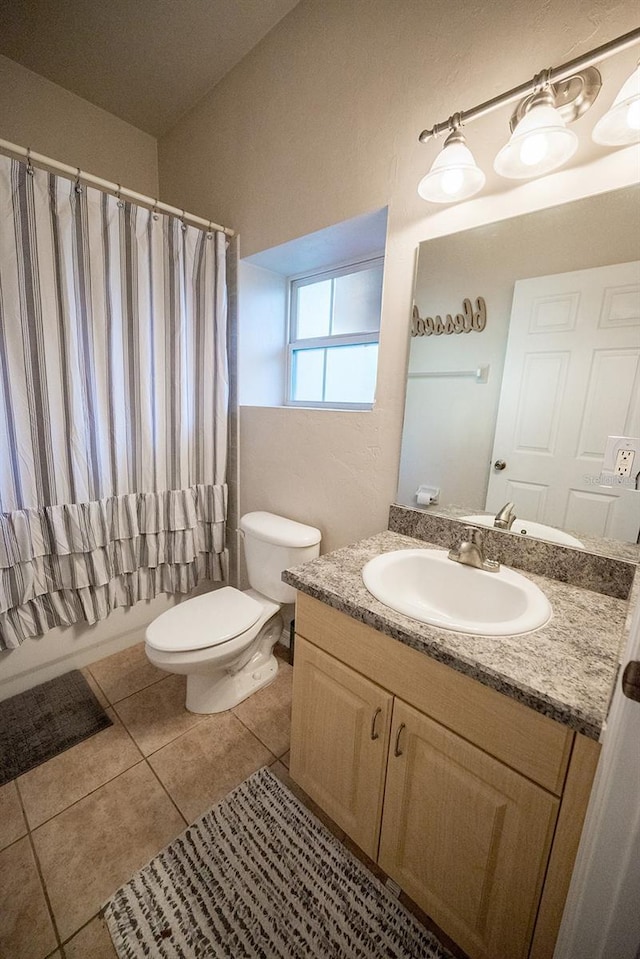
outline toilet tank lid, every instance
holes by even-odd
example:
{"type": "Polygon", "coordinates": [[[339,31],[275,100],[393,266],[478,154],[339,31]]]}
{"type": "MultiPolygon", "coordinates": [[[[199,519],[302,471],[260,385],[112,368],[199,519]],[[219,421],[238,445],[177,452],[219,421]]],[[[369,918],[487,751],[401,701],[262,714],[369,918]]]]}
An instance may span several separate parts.
{"type": "Polygon", "coordinates": [[[240,521],[240,527],[244,532],[264,541],[280,546],[291,547],[305,547],[317,545],[321,539],[321,534],[318,529],[280,516],[266,511],[256,511],[245,514],[240,521]]]}

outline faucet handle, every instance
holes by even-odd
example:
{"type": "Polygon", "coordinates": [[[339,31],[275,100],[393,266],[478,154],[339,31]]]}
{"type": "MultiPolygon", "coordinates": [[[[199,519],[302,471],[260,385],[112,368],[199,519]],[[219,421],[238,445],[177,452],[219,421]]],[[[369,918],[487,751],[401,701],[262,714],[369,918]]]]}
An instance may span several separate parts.
{"type": "Polygon", "coordinates": [[[448,558],[460,563],[490,572],[496,572],[500,570],[500,562],[484,558],[484,533],[480,528],[473,526],[464,526],[465,535],[462,536],[460,542],[449,551],[448,558]]]}
{"type": "Polygon", "coordinates": [[[509,530],[516,518],[516,515],[513,502],[509,501],[497,513],[494,520],[494,527],[507,530],[509,530]]]}
{"type": "Polygon", "coordinates": [[[461,552],[468,551],[471,547],[475,547],[481,554],[483,545],[483,537],[480,529],[469,525],[465,525],[464,530],[457,542],[449,551],[449,558],[456,561],[460,561],[461,552]]]}
{"type": "Polygon", "coordinates": [[[465,526],[464,529],[466,534],[468,534],[465,540],[481,548],[484,541],[484,533],[480,528],[473,526],[465,526]]]}

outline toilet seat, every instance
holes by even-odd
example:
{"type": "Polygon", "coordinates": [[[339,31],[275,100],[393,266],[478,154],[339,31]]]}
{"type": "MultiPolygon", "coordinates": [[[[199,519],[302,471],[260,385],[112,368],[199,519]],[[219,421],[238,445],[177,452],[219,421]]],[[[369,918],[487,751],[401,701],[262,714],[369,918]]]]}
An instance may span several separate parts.
{"type": "Polygon", "coordinates": [[[192,651],[219,646],[234,639],[254,626],[265,613],[265,607],[255,599],[233,587],[224,587],[200,596],[194,597],[168,610],[151,623],[146,629],[146,642],[151,648],[164,652],[177,652],[192,651]]]}

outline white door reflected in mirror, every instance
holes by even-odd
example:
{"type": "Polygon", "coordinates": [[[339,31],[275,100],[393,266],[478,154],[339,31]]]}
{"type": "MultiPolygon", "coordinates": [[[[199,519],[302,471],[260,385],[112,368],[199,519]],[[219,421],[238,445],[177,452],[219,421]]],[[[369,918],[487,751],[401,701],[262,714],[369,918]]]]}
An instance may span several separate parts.
{"type": "Polygon", "coordinates": [[[615,483],[603,475],[605,448],[610,431],[636,436],[640,430],[640,261],[520,280],[515,285],[492,459],[506,461],[506,469],[489,471],[486,511],[498,510],[506,500],[515,502],[516,515],[533,516],[543,527],[535,534],[559,543],[563,541],[543,530],[566,529],[633,542],[638,534],[640,510],[633,476],[615,483]]]}

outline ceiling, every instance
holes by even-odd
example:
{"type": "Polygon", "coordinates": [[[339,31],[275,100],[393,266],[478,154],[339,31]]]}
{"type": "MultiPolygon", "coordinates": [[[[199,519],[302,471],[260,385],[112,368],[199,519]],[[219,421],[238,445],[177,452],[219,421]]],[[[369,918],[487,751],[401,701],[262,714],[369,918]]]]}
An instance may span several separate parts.
{"type": "Polygon", "coordinates": [[[0,0],[0,53],[156,137],[164,133],[251,50],[300,0],[0,0]]]}

